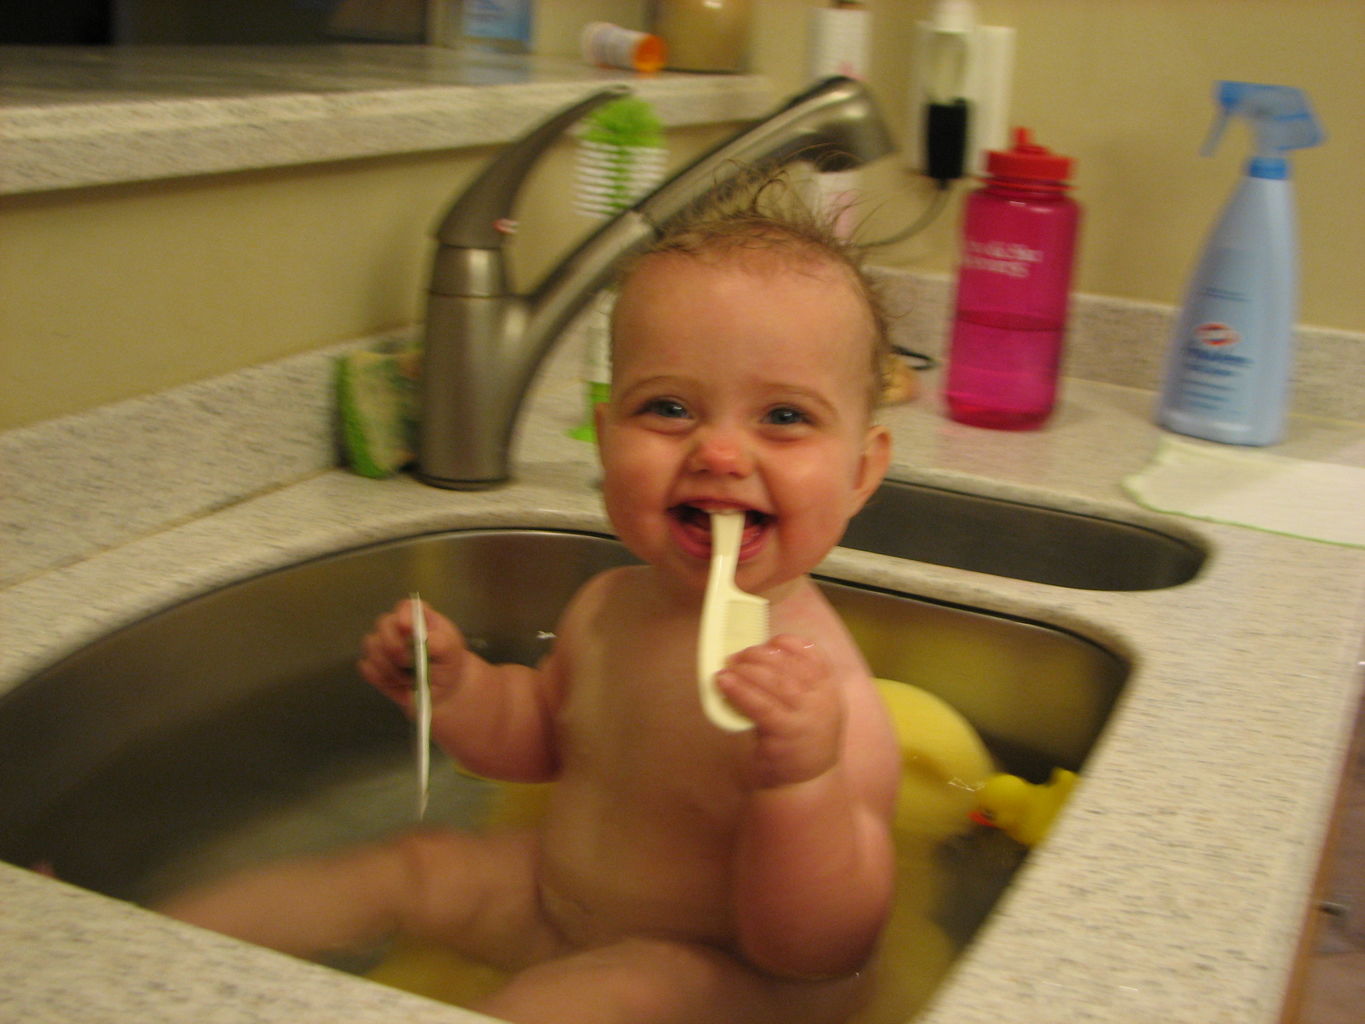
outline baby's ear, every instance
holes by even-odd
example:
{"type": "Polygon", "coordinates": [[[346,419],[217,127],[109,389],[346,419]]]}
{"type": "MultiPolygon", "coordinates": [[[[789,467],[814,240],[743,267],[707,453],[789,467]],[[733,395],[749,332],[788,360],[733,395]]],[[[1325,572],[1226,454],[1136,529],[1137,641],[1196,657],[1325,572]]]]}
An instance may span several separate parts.
{"type": "Polygon", "coordinates": [[[854,490],[854,502],[849,515],[856,514],[881,484],[888,470],[892,451],[892,441],[890,433],[885,427],[875,424],[869,427],[865,437],[854,490]]]}

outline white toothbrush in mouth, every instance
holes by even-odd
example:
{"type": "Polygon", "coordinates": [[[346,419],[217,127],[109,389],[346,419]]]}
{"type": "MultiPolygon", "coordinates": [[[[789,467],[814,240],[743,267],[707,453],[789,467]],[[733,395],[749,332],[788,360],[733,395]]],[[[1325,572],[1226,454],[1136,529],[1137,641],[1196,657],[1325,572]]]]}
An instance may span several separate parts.
{"type": "Polygon", "coordinates": [[[414,592],[411,596],[413,628],[412,637],[415,681],[414,688],[414,718],[415,726],[414,749],[417,778],[417,819],[423,820],[428,801],[430,768],[431,696],[429,680],[426,625],[420,596],[414,592]]]}
{"type": "Polygon", "coordinates": [[[734,582],[745,518],[741,511],[711,512],[711,552],[710,571],[702,608],[698,644],[698,681],[703,711],[713,724],[725,731],[737,732],[753,727],[751,720],[735,711],[715,687],[715,675],[733,653],[766,641],[769,635],[768,600],[739,590],[734,582]]]}

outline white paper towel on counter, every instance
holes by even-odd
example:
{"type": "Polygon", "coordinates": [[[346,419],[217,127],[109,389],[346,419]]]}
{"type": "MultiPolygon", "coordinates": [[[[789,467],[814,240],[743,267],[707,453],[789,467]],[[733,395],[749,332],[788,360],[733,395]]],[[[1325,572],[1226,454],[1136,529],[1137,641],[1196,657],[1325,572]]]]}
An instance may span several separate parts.
{"type": "Polygon", "coordinates": [[[1123,481],[1126,491],[1141,504],[1154,510],[1349,546],[1365,547],[1365,469],[1290,458],[1264,452],[1199,445],[1171,437],[1163,437],[1153,460],[1147,467],[1123,481]]]}

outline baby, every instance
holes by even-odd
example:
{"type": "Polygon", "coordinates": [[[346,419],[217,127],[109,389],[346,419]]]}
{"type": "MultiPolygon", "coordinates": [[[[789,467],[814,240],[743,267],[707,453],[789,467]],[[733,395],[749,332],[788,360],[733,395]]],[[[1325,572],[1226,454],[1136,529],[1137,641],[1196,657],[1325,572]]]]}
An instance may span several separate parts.
{"type": "MultiPolygon", "coordinates": [[[[872,422],[885,342],[883,322],[868,285],[845,248],[810,219],[768,213],[770,186],[750,203],[680,228],[627,268],[614,317],[612,399],[596,411],[605,507],[622,542],[646,564],[607,571],[585,584],[562,614],[553,651],[536,667],[488,664],[469,649],[455,623],[427,608],[435,741],[472,772],[504,780],[555,780],[543,820],[533,828],[474,835],[428,830],[324,858],[272,867],[176,902],[167,912],[284,951],[310,957],[399,930],[445,943],[514,976],[477,1009],[516,1022],[792,1023],[841,1021],[857,1007],[893,891],[891,820],[899,772],[897,743],[867,667],[843,625],[807,574],[839,540],[849,519],[881,481],[889,460],[889,434],[872,422]],[[737,653],[716,677],[720,693],[755,726],[737,734],[710,725],[699,702],[694,651],[710,553],[709,512],[742,511],[746,520],[736,583],[769,600],[773,640],[737,653]]],[[[404,600],[365,638],[361,672],[370,683],[410,711],[412,605],[404,600]]]]}

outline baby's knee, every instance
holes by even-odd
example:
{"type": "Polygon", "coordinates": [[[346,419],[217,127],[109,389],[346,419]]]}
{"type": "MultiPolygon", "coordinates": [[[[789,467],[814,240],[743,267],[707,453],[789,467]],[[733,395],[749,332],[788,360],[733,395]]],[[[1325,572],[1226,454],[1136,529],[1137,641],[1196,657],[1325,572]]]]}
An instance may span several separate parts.
{"type": "Polygon", "coordinates": [[[536,849],[532,833],[467,834],[451,830],[413,830],[391,840],[388,845],[390,856],[396,857],[400,881],[400,929],[416,936],[454,945],[500,966],[520,966],[557,951],[563,941],[548,932],[541,918],[535,882],[536,849]]]}
{"type": "Polygon", "coordinates": [[[387,841],[382,847],[398,868],[399,892],[405,919],[420,917],[433,901],[440,898],[440,889],[450,884],[453,871],[459,876],[458,868],[469,859],[469,838],[458,833],[431,829],[415,829],[400,834],[387,841]]]}
{"type": "Polygon", "coordinates": [[[676,943],[631,938],[609,946],[583,951],[535,965],[521,971],[511,983],[480,1009],[490,1013],[513,1017],[530,1010],[533,1017],[538,1008],[591,1007],[585,1018],[631,1024],[678,1020],[681,1003],[692,1003],[692,998],[683,996],[691,986],[681,983],[690,972],[676,943]]]}
{"type": "Polygon", "coordinates": [[[642,937],[631,937],[601,951],[603,963],[598,979],[613,996],[615,1004],[622,1008],[622,1021],[653,1021],[674,1019],[678,1009],[677,1002],[682,994],[693,987],[699,971],[709,974],[715,968],[706,962],[725,955],[688,944],[642,937]]]}
{"type": "Polygon", "coordinates": [[[421,828],[402,832],[384,841],[380,847],[388,849],[401,860],[405,868],[419,876],[429,873],[454,857],[465,838],[457,833],[437,829],[421,828]]]}

